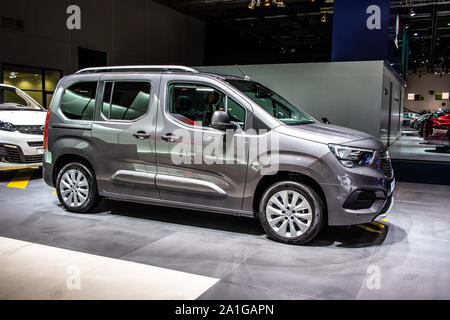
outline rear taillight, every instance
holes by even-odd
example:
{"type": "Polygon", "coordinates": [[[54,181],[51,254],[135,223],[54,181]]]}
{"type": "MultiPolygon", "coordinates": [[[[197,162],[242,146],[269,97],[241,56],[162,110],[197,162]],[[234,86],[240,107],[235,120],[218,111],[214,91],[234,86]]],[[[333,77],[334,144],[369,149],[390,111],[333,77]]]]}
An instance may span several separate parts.
{"type": "Polygon", "coordinates": [[[48,129],[49,119],[51,112],[49,109],[47,112],[45,124],[44,133],[44,139],[43,144],[44,146],[44,150],[47,150],[47,143],[48,129]]]}

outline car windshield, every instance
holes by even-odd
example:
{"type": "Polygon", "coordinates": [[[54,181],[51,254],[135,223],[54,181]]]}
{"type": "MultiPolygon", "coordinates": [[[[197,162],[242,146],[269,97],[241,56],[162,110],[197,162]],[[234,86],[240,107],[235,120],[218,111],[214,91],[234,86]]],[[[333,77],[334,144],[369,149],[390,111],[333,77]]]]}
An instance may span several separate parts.
{"type": "Polygon", "coordinates": [[[15,111],[22,111],[20,110],[29,111],[42,111],[42,108],[34,103],[24,95],[19,95],[14,88],[4,88],[0,87],[0,111],[6,111],[4,110],[15,111]]]}
{"type": "Polygon", "coordinates": [[[316,123],[316,120],[304,112],[298,107],[289,102],[271,90],[256,82],[244,80],[227,79],[226,81],[237,89],[245,94],[275,118],[288,125],[299,125],[312,123],[316,123]]]}

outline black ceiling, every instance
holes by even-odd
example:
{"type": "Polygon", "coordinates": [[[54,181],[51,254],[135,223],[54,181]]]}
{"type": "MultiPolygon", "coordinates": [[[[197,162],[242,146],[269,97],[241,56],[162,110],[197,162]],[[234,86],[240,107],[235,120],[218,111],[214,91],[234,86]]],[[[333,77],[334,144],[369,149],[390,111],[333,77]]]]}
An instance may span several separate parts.
{"type": "MultiPolygon", "coordinates": [[[[278,7],[274,5],[264,6],[264,0],[261,0],[262,5],[252,10],[248,8],[250,0],[156,0],[160,3],[206,22],[205,57],[205,65],[222,64],[241,64],[330,61],[331,57],[331,48],[333,13],[333,0],[284,0],[285,7],[278,7]]],[[[407,0],[409,1],[391,1],[391,7],[399,13],[402,25],[406,24],[410,43],[410,69],[419,72],[433,72],[448,68],[450,59],[450,1],[441,0],[431,1],[407,0]],[[415,15],[409,14],[412,7],[415,15]]]]}
{"type": "Polygon", "coordinates": [[[447,72],[450,65],[450,54],[449,50],[450,42],[450,1],[393,1],[392,6],[398,8],[402,23],[408,27],[407,31],[410,44],[410,70],[422,73],[446,71],[447,72]],[[415,14],[411,15],[411,7],[415,14]]]}

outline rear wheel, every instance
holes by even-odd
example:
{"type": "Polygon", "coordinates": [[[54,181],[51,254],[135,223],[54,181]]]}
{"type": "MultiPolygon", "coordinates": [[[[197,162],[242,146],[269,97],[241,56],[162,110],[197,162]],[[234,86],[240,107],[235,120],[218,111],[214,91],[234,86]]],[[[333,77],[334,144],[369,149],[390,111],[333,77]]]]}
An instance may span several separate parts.
{"type": "Polygon", "coordinates": [[[96,180],[92,171],[84,165],[79,163],[70,163],[63,167],[58,174],[56,185],[57,195],[62,205],[68,210],[73,212],[82,213],[88,212],[96,207],[99,203],[101,199],[98,193],[96,180]]]}
{"type": "Polygon", "coordinates": [[[259,214],[259,218],[263,228],[270,237],[275,240],[280,242],[292,244],[304,244],[314,239],[320,231],[322,224],[324,213],[324,207],[322,201],[315,191],[309,187],[299,182],[293,181],[283,181],[274,184],[266,191],[260,201],[259,214]]]}

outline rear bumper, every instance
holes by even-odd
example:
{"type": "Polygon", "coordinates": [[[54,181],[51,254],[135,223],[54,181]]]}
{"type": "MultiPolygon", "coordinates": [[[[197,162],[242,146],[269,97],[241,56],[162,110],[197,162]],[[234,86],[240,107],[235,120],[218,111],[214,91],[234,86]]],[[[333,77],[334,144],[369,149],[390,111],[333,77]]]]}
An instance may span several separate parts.
{"type": "Polygon", "coordinates": [[[43,177],[44,181],[48,186],[53,187],[54,187],[53,178],[53,165],[50,163],[44,161],[43,166],[43,177]]]}

